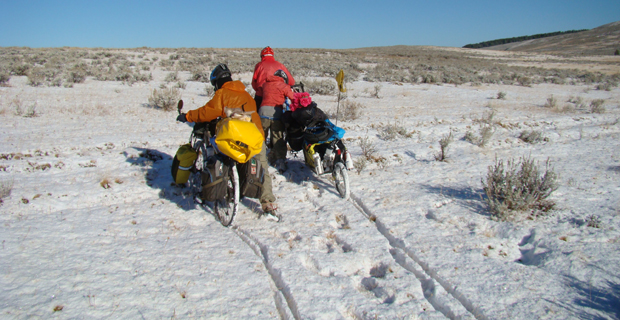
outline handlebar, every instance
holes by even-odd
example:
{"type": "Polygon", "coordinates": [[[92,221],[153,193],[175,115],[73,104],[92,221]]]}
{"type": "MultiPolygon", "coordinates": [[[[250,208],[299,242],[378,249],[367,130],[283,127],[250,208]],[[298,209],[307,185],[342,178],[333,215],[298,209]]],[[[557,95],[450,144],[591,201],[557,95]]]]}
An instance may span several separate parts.
{"type": "Polygon", "coordinates": [[[179,100],[177,106],[178,113],[180,116],[181,112],[181,111],[183,107],[183,100],[179,100]]]}

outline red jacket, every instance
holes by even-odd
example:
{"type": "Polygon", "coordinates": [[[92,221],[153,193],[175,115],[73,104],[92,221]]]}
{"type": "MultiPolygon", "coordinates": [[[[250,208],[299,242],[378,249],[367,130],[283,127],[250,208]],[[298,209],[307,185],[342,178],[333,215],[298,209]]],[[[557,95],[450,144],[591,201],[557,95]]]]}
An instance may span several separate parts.
{"type": "Polygon", "coordinates": [[[245,85],[240,81],[231,81],[224,83],[220,89],[216,91],[212,99],[203,106],[195,110],[187,111],[186,118],[188,122],[208,122],[219,117],[225,118],[224,107],[235,108],[240,108],[244,111],[249,112],[253,111],[251,116],[253,122],[264,136],[264,134],[260,118],[257,112],[255,101],[245,90],[245,85]]]}
{"type": "Polygon", "coordinates": [[[284,104],[286,96],[287,97],[292,100],[294,99],[294,93],[289,85],[285,83],[283,78],[273,75],[267,76],[267,78],[262,87],[263,100],[262,101],[261,106],[280,106],[284,104]]]}
{"type": "Polygon", "coordinates": [[[281,63],[277,61],[271,56],[264,56],[260,62],[256,64],[252,80],[252,87],[256,92],[256,96],[263,96],[262,86],[269,76],[273,75],[277,70],[281,69],[287,74],[288,78],[288,85],[291,86],[295,84],[295,80],[286,67],[281,63]]]}

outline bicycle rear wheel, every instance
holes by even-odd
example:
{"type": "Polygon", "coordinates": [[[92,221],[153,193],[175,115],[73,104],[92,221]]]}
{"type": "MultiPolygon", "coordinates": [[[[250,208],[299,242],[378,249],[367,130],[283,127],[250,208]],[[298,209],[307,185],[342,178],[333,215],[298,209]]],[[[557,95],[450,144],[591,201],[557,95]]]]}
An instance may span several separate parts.
{"type": "Polygon", "coordinates": [[[334,179],[336,188],[341,197],[346,200],[350,197],[350,192],[349,179],[347,170],[345,166],[342,162],[337,162],[334,166],[333,173],[332,171],[332,176],[334,179]]]}
{"type": "Polygon", "coordinates": [[[227,165],[227,173],[228,177],[227,182],[227,192],[226,197],[215,201],[214,205],[214,209],[222,225],[227,227],[227,226],[231,225],[236,214],[239,206],[240,191],[239,186],[239,176],[236,167],[234,164],[227,165]]]}

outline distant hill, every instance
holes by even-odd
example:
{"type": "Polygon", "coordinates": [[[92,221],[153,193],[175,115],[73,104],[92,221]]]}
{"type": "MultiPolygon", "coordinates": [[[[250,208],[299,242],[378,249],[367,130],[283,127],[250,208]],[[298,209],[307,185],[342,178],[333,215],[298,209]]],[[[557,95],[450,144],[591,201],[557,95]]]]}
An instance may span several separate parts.
{"type": "Polygon", "coordinates": [[[484,48],[494,46],[523,41],[537,39],[554,36],[573,33],[585,31],[589,29],[583,29],[581,30],[573,30],[557,32],[531,35],[518,37],[498,39],[489,41],[482,42],[474,44],[468,44],[462,47],[465,48],[477,49],[484,48]]]}
{"type": "Polygon", "coordinates": [[[518,51],[548,53],[574,55],[613,55],[616,50],[620,49],[620,21],[618,21],[589,30],[533,39],[518,42],[514,42],[491,46],[482,48],[486,50],[518,51]]]}

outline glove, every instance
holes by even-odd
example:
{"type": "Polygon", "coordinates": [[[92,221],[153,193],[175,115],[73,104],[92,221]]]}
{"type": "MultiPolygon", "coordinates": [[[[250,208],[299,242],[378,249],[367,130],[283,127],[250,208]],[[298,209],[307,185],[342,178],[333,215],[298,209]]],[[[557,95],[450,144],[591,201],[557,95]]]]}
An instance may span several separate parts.
{"type": "Polygon", "coordinates": [[[181,115],[180,113],[176,120],[180,122],[184,122],[183,123],[187,122],[186,114],[185,113],[181,113],[181,115]]]}

